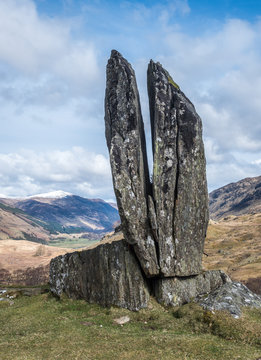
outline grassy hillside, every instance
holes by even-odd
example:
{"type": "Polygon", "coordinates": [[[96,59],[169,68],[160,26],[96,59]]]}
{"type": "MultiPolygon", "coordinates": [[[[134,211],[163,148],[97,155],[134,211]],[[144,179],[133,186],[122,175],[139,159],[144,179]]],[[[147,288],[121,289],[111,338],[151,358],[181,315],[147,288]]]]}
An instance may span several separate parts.
{"type": "Polygon", "coordinates": [[[235,280],[242,281],[254,291],[261,293],[261,213],[253,215],[249,214],[240,216],[229,216],[217,222],[211,221],[208,228],[207,238],[205,244],[205,252],[209,256],[203,256],[203,264],[206,269],[222,269],[230,275],[235,280]]]}
{"type": "MultiPolygon", "coordinates": [[[[225,313],[205,311],[196,304],[188,304],[179,308],[163,308],[152,299],[148,309],[137,312],[112,307],[107,309],[78,300],[71,300],[64,297],[59,301],[48,293],[31,297],[19,295],[17,291],[13,290],[14,299],[7,301],[0,301],[0,360],[47,360],[52,359],[69,360],[73,359],[90,360],[132,360],[137,358],[143,360],[240,360],[255,360],[261,357],[261,310],[245,309],[241,319],[235,319],[225,313]],[[129,315],[130,321],[122,326],[115,323],[115,319],[129,315]]],[[[205,248],[204,267],[211,269],[221,268],[228,272],[233,279],[247,281],[261,278],[260,258],[261,248],[261,213],[256,215],[230,216],[217,222],[210,222],[205,248]]],[[[34,245],[34,250],[30,245],[27,251],[31,251],[30,261],[38,263],[46,260],[52,251],[62,251],[44,245],[29,243],[34,245]]],[[[122,238],[121,232],[107,237],[104,241],[122,238]]],[[[13,254],[17,253],[18,261],[22,250],[17,249],[13,254]]],[[[24,244],[14,240],[13,246],[24,244]]],[[[10,244],[6,248],[11,249],[10,244]]],[[[28,254],[24,253],[27,259],[28,254]]]]}
{"type": "Polygon", "coordinates": [[[84,301],[63,299],[59,301],[47,294],[30,297],[21,297],[13,300],[15,304],[11,306],[6,302],[0,302],[0,346],[1,360],[25,359],[30,360],[51,359],[70,360],[74,359],[89,360],[132,360],[137,358],[144,360],[167,360],[171,359],[180,360],[207,360],[257,359],[261,353],[261,311],[253,310],[246,311],[242,319],[236,320],[222,313],[213,314],[202,310],[199,306],[192,304],[186,305],[179,309],[166,309],[152,301],[149,309],[141,311],[137,313],[122,309],[113,308],[107,309],[85,303],[84,301]],[[122,326],[115,323],[115,319],[122,316],[130,316],[130,321],[122,326]]]}
{"type": "Polygon", "coordinates": [[[4,240],[8,239],[27,240],[39,243],[47,243],[49,239],[49,232],[44,228],[44,224],[36,219],[34,219],[19,209],[8,206],[4,204],[0,203],[0,240],[4,239],[4,240]]]}
{"type": "Polygon", "coordinates": [[[25,359],[29,360],[46,359],[54,359],[69,360],[73,359],[110,360],[118,359],[130,360],[138,358],[144,360],[185,359],[196,360],[257,359],[261,353],[261,311],[253,310],[245,311],[243,318],[236,320],[222,313],[213,314],[202,310],[199,306],[192,304],[186,305],[179,309],[166,309],[152,301],[149,309],[141,311],[137,313],[115,308],[105,309],[95,305],[89,305],[83,301],[63,299],[59,301],[47,294],[37,296],[16,298],[12,307],[6,302],[0,302],[0,342],[1,360],[25,359]],[[130,317],[130,322],[122,326],[115,323],[113,320],[126,315],[130,317]]]}

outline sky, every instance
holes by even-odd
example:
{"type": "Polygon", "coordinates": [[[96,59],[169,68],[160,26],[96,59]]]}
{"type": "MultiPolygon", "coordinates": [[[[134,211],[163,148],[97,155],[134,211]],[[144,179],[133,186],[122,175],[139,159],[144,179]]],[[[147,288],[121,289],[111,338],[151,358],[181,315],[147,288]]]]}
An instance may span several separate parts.
{"type": "Polygon", "coordinates": [[[147,66],[150,59],[158,61],[165,67],[182,90],[192,100],[203,123],[203,133],[207,163],[207,174],[209,191],[243,178],[261,175],[261,0],[175,0],[169,1],[145,0],[141,1],[77,0],[0,0],[0,123],[1,127],[0,148],[0,195],[19,197],[60,190],[90,198],[114,199],[108,152],[105,141],[104,116],[104,103],[106,64],[112,48],[118,50],[132,64],[137,78],[146,133],[150,165],[152,161],[146,79],[147,66]]]}

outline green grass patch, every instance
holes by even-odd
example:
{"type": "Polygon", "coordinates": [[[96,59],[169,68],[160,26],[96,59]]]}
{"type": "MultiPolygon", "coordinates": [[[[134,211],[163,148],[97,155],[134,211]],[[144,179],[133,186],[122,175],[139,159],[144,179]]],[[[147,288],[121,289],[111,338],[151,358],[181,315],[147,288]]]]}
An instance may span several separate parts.
{"type": "Polygon", "coordinates": [[[50,246],[65,248],[70,248],[75,249],[90,246],[100,241],[95,239],[77,238],[64,238],[58,239],[60,238],[53,240],[52,240],[47,244],[50,246]]]}
{"type": "Polygon", "coordinates": [[[113,308],[102,308],[96,305],[91,305],[81,300],[72,300],[65,298],[57,300],[48,293],[36,296],[28,297],[22,296],[16,299],[12,307],[6,303],[0,302],[0,348],[1,360],[25,359],[29,360],[46,359],[58,359],[65,360],[69,359],[126,360],[140,359],[144,360],[185,359],[196,360],[257,359],[261,354],[261,311],[253,310],[246,311],[241,319],[236,320],[224,313],[212,314],[193,304],[187,305],[180,308],[164,308],[152,300],[150,308],[139,312],[131,312],[125,309],[113,308]],[[128,314],[131,319],[129,323],[121,326],[114,323],[114,319],[128,314]]]}

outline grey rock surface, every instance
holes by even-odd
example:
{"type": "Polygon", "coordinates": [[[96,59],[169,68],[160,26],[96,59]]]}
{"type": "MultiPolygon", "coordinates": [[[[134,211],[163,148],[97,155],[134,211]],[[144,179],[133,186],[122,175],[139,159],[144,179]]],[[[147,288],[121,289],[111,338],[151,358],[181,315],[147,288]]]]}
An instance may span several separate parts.
{"type": "Polygon", "coordinates": [[[92,249],[79,252],[69,253],[52,259],[50,265],[50,286],[52,293],[60,297],[63,292],[71,298],[80,299],[84,299],[91,303],[96,303],[105,306],[114,305],[136,311],[147,306],[149,299],[149,292],[146,281],[143,276],[140,266],[133,251],[130,247],[124,240],[102,244],[92,249]]]}
{"type": "Polygon", "coordinates": [[[206,309],[213,311],[214,310],[223,310],[227,311],[231,314],[236,318],[239,318],[241,315],[241,311],[242,307],[246,306],[258,308],[261,308],[261,297],[249,290],[246,286],[239,282],[228,282],[223,285],[210,293],[206,298],[199,297],[197,300],[198,303],[206,309]]]}
{"type": "Polygon", "coordinates": [[[205,295],[218,288],[224,284],[231,282],[230,278],[224,272],[220,270],[214,270],[210,271],[205,271],[198,275],[189,277],[177,277],[157,279],[154,280],[154,293],[157,301],[162,304],[166,306],[179,306],[189,302],[193,300],[200,295],[205,295]]]}
{"type": "Polygon", "coordinates": [[[107,145],[109,150],[114,188],[122,224],[122,229],[125,238],[133,247],[145,274],[149,277],[159,274],[159,269],[155,245],[155,240],[149,223],[148,206],[148,196],[151,190],[147,160],[145,135],[143,122],[141,112],[139,96],[134,72],[130,64],[117,51],[113,50],[107,65],[107,76],[105,102],[105,120],[107,145]]]}
{"type": "Polygon", "coordinates": [[[202,256],[208,221],[208,195],[206,179],[206,166],[202,136],[202,123],[193,105],[180,90],[178,85],[174,83],[168,72],[158,63],[151,61],[148,68],[148,90],[150,107],[154,162],[153,167],[153,195],[157,224],[157,238],[159,246],[159,259],[161,272],[165,277],[174,276],[188,276],[198,274],[201,270],[202,256]]]}

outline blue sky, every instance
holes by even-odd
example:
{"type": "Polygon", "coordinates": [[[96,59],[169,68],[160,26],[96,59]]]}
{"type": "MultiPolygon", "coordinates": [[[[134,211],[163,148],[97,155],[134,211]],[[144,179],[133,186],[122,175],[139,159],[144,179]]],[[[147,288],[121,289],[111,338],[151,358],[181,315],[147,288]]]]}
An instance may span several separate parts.
{"type": "Polygon", "coordinates": [[[252,0],[246,1],[218,1],[174,0],[170,1],[38,0],[0,0],[0,107],[1,135],[0,158],[0,194],[12,196],[23,196],[60,189],[91,198],[113,199],[110,170],[104,132],[104,110],[105,68],[111,49],[115,48],[125,56],[135,69],[139,88],[148,143],[150,149],[149,119],[146,83],[146,69],[150,58],[161,62],[192,101],[202,119],[207,162],[207,170],[209,189],[213,189],[248,176],[261,175],[261,2],[252,0]]]}

